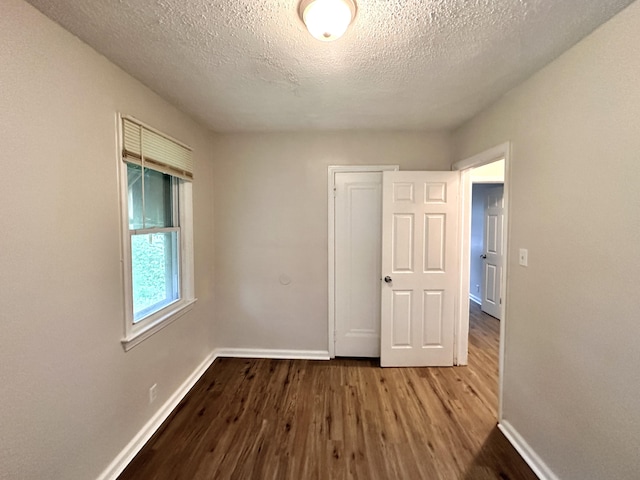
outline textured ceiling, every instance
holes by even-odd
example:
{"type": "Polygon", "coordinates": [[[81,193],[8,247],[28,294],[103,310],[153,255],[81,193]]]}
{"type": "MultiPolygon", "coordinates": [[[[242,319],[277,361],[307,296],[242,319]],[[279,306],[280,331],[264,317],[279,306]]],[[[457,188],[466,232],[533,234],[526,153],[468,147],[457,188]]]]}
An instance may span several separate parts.
{"type": "Polygon", "coordinates": [[[331,43],[312,39],[297,15],[298,0],[28,0],[29,2],[165,98],[217,131],[331,130],[342,129],[433,129],[456,127],[564,51],[631,2],[627,0],[359,0],[356,19],[343,38],[331,43]]]}

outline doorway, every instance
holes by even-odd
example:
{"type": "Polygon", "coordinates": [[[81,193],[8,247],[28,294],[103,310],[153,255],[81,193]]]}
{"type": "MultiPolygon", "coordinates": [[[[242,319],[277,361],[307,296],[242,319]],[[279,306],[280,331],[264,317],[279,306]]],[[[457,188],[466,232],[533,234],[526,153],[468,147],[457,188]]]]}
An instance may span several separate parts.
{"type": "Polygon", "coordinates": [[[499,327],[500,332],[499,349],[498,421],[502,420],[502,403],[505,339],[505,330],[507,321],[506,288],[506,282],[508,263],[508,213],[510,156],[511,146],[509,141],[454,164],[453,169],[461,171],[461,227],[460,231],[462,244],[461,257],[461,276],[458,323],[456,330],[457,345],[456,360],[456,365],[468,365],[469,326],[470,315],[470,297],[473,293],[473,287],[479,283],[471,283],[472,241],[472,196],[474,183],[503,183],[502,219],[500,236],[496,230],[496,235],[501,241],[503,263],[499,272],[494,271],[496,281],[500,281],[495,298],[500,308],[501,321],[499,327]]]}
{"type": "MultiPolygon", "coordinates": [[[[501,294],[502,272],[504,261],[503,229],[504,221],[504,206],[503,165],[500,173],[502,182],[486,181],[482,178],[478,181],[472,180],[471,236],[470,245],[470,275],[469,296],[470,300],[480,306],[482,311],[498,319],[502,319],[502,301],[501,294]]],[[[481,168],[495,166],[497,170],[505,162],[499,161],[481,168]]],[[[471,174],[475,177],[475,168],[471,174]]]]}

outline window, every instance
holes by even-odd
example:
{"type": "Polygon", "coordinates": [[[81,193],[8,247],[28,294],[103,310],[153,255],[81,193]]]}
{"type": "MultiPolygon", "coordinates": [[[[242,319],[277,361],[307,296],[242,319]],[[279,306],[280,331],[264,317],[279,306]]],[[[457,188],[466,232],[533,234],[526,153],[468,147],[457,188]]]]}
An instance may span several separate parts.
{"type": "Polygon", "coordinates": [[[122,343],[126,351],[136,345],[176,319],[194,303],[193,289],[192,206],[191,192],[192,168],[191,152],[189,148],[129,117],[122,117],[122,154],[121,171],[122,199],[125,302],[125,337],[122,343]]]}
{"type": "Polygon", "coordinates": [[[133,322],[136,323],[172,303],[180,299],[179,278],[179,237],[180,227],[177,213],[179,208],[176,194],[179,187],[178,179],[169,175],[133,164],[127,164],[129,229],[131,254],[133,312],[133,322]]]}

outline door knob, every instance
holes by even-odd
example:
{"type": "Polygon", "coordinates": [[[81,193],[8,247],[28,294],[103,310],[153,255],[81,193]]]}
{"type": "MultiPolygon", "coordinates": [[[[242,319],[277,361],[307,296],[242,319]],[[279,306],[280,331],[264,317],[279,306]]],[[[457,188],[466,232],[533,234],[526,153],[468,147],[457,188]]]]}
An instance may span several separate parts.
{"type": "Polygon", "coordinates": [[[487,255],[485,254],[483,254],[479,256],[483,259],[486,259],[487,257],[487,255]]]}
{"type": "Polygon", "coordinates": [[[390,283],[392,282],[392,278],[390,276],[386,276],[385,275],[384,280],[386,283],[390,283]]]}

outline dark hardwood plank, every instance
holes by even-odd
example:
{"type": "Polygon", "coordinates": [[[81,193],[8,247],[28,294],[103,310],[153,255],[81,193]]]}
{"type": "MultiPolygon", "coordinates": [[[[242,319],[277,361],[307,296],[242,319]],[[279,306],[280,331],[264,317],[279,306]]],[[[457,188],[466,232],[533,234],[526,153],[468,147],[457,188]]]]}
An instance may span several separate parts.
{"type": "Polygon", "coordinates": [[[499,322],[471,305],[469,366],[452,368],[379,368],[377,360],[357,359],[339,359],[327,362],[271,360],[219,359],[215,362],[122,474],[119,480],[138,479],[337,479],[385,480],[390,479],[533,479],[537,478],[496,427],[498,367],[499,322]]]}

